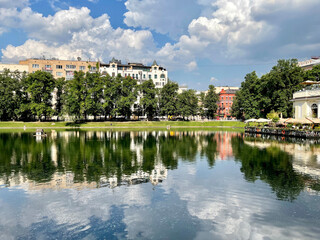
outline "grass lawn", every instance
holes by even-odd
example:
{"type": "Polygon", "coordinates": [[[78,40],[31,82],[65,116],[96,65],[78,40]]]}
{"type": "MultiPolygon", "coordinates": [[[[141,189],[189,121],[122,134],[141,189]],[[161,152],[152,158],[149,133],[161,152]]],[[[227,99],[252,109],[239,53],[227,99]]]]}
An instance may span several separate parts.
{"type": "Polygon", "coordinates": [[[162,128],[167,128],[168,124],[171,128],[189,128],[193,127],[198,128],[208,128],[214,127],[218,128],[222,127],[231,128],[241,128],[245,126],[244,122],[232,121],[206,121],[208,122],[197,121],[151,121],[113,122],[89,122],[78,124],[71,122],[15,122],[12,121],[8,122],[0,122],[0,128],[7,129],[24,128],[24,126],[27,128],[61,128],[65,129],[72,128],[93,128],[97,129],[102,128],[124,128],[128,129],[133,128],[153,128],[157,129],[162,128]]]}

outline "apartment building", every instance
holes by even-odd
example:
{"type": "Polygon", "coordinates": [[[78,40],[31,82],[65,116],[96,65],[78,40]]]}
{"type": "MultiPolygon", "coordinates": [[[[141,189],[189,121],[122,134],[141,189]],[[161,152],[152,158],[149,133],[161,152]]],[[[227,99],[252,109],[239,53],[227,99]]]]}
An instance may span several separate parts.
{"type": "Polygon", "coordinates": [[[140,84],[147,80],[152,79],[154,83],[156,88],[162,88],[168,81],[168,74],[166,69],[158,65],[155,60],[151,66],[146,66],[140,63],[132,63],[122,64],[120,60],[114,58],[107,64],[100,63],[100,71],[102,75],[108,74],[113,77],[116,77],[119,73],[123,77],[130,77],[137,80],[139,85],[140,84]]]}
{"type": "Polygon", "coordinates": [[[0,63],[0,73],[3,73],[6,69],[10,71],[11,72],[17,72],[21,73],[21,74],[25,72],[26,73],[28,73],[29,69],[27,65],[11,64],[6,64],[0,63]]]}
{"type": "Polygon", "coordinates": [[[219,102],[216,104],[218,104],[217,115],[220,118],[224,118],[224,119],[228,118],[232,118],[231,112],[234,99],[235,99],[235,96],[236,92],[240,89],[237,87],[221,87],[221,89],[219,93],[219,102]]]}
{"type": "Polygon", "coordinates": [[[39,70],[48,72],[52,74],[54,78],[58,78],[63,77],[67,80],[69,80],[73,78],[75,70],[76,71],[81,71],[86,72],[90,71],[94,71],[98,70],[96,68],[97,62],[90,61],[72,60],[45,59],[40,59],[32,58],[34,59],[30,59],[19,61],[19,65],[24,65],[28,67],[28,71],[29,73],[33,73],[39,70]]]}

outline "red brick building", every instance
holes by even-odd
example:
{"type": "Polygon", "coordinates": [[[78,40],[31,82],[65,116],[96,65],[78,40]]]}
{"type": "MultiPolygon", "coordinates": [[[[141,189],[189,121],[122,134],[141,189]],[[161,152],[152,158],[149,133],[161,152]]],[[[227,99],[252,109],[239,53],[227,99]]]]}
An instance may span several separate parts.
{"type": "Polygon", "coordinates": [[[219,94],[219,99],[217,113],[217,117],[221,119],[221,118],[225,119],[230,118],[232,118],[231,111],[234,99],[235,99],[235,95],[236,93],[239,89],[234,88],[230,88],[226,87],[227,88],[222,88],[218,94],[219,94]]]}

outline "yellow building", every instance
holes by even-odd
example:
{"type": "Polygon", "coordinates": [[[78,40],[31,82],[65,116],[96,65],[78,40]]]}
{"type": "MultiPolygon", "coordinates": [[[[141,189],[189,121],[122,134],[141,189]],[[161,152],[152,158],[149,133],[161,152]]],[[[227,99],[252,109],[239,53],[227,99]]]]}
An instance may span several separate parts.
{"type": "Polygon", "coordinates": [[[27,65],[28,67],[28,71],[29,73],[33,73],[39,70],[48,72],[52,74],[54,78],[56,78],[65,77],[66,81],[72,79],[74,75],[74,71],[81,71],[85,72],[92,71],[97,71],[96,66],[97,62],[81,61],[64,60],[48,59],[28,59],[26,60],[19,61],[20,66],[21,65],[27,65]]]}
{"type": "Polygon", "coordinates": [[[14,72],[16,71],[20,73],[26,72],[27,74],[29,70],[29,69],[27,65],[15,64],[6,64],[0,63],[0,73],[3,73],[6,69],[10,71],[10,72],[14,72]]]}

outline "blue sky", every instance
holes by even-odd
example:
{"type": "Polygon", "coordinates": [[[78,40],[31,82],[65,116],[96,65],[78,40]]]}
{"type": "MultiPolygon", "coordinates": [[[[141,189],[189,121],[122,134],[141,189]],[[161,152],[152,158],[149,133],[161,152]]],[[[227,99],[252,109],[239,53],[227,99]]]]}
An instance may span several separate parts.
{"type": "Polygon", "coordinates": [[[150,64],[154,59],[168,70],[170,79],[181,84],[186,84],[191,88],[199,90],[207,89],[209,84],[217,86],[239,86],[247,73],[254,71],[261,75],[269,71],[278,59],[296,58],[302,61],[314,55],[320,55],[320,17],[318,13],[320,6],[320,0],[162,0],[71,0],[67,1],[53,0],[0,0],[0,50],[1,63],[16,63],[21,59],[44,56],[62,59],[76,59],[79,55],[82,59],[99,60],[106,63],[113,57],[126,61],[150,64]]]}

